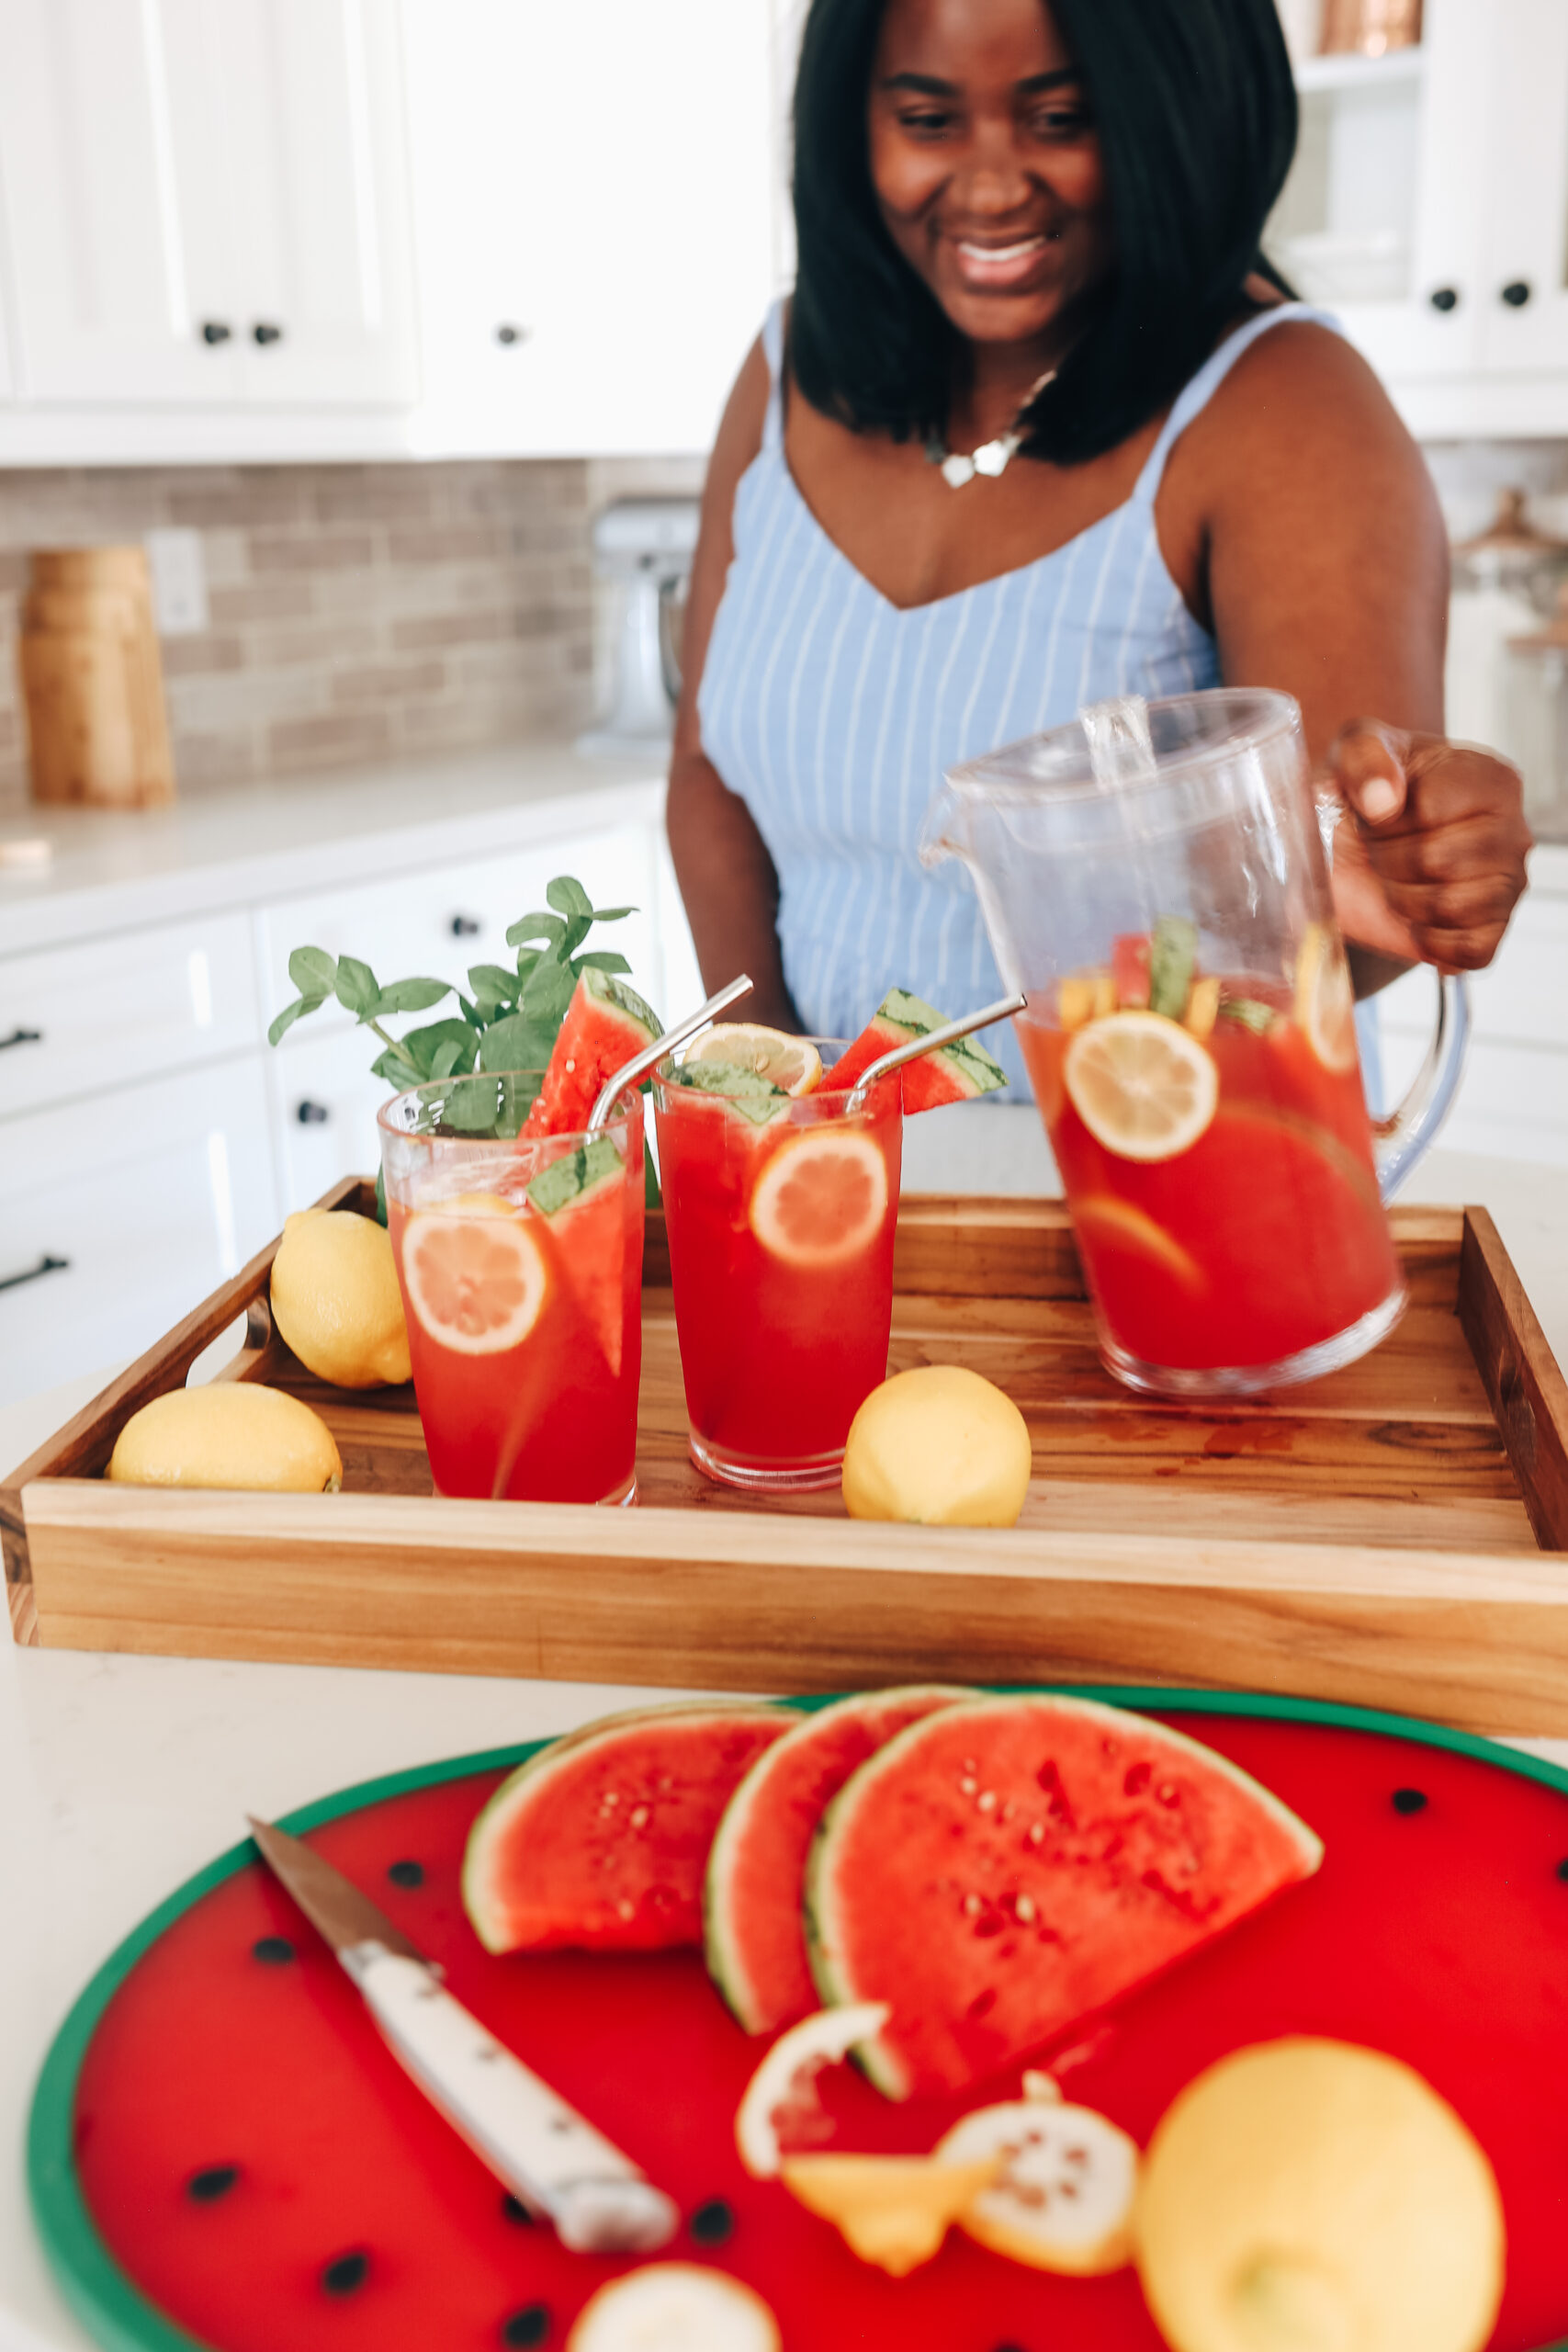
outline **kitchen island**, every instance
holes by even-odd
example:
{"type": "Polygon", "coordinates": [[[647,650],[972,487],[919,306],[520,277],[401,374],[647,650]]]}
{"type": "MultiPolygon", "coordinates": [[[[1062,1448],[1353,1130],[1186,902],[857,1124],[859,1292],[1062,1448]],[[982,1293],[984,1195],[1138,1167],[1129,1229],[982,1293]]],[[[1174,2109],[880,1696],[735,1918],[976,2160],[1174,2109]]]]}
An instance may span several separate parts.
{"type": "MultiPolygon", "coordinates": [[[[6,1649],[0,1653],[0,1760],[9,1801],[0,1814],[0,1880],[8,1932],[0,1945],[0,2352],[65,2352],[90,2341],[61,2301],[33,2233],[25,2194],[23,2135],[34,2079],[51,2036],[97,1964],[150,1908],[240,1834],[245,1811],[275,1816],[333,1789],[421,1761],[553,1734],[610,1710],[681,1696],[672,1690],[6,1649]]],[[[1435,1152],[1411,1184],[1417,1198],[1476,1202],[1491,1209],[1559,1359],[1568,1361],[1568,1232],[1559,1172],[1435,1152]]],[[[9,1467],[94,1392],[96,1377],[0,1414],[0,1455],[9,1467]]],[[[1568,1724],[1562,1738],[1520,1742],[1568,1766],[1568,1724]]]]}

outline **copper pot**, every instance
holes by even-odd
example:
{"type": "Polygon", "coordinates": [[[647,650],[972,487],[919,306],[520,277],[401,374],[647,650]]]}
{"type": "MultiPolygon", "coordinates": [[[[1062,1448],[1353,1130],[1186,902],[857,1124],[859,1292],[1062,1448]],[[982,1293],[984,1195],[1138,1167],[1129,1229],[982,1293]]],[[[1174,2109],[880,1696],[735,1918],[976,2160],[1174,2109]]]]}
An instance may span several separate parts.
{"type": "Polygon", "coordinates": [[[1320,50],[1323,54],[1356,53],[1374,57],[1420,42],[1422,25],[1422,0],[1326,0],[1320,50]]]}

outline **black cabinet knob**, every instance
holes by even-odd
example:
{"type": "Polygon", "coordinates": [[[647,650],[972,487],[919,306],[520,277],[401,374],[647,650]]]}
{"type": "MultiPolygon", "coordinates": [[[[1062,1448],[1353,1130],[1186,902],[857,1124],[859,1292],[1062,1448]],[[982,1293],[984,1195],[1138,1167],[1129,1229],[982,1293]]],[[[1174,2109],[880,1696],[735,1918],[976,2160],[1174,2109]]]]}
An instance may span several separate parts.
{"type": "Polygon", "coordinates": [[[503,322],[495,327],[495,339],[498,344],[508,347],[515,345],[525,340],[527,330],[513,323],[503,322]]]}
{"type": "Polygon", "coordinates": [[[277,344],[283,339],[283,330],[281,326],[272,322],[257,322],[253,326],[253,339],[256,345],[264,347],[277,344]]]}
{"type": "Polygon", "coordinates": [[[469,915],[459,912],[450,917],[449,929],[452,936],[461,939],[478,936],[483,928],[480,921],[469,915]]]}
{"type": "Polygon", "coordinates": [[[1506,305],[1514,309],[1521,309],[1530,301],[1532,290],[1529,282],[1521,279],[1509,282],[1501,288],[1500,299],[1506,305]]]}
{"type": "Polygon", "coordinates": [[[228,323],[214,319],[202,322],[199,331],[202,341],[209,346],[220,345],[231,339],[232,331],[228,323]]]}
{"type": "Polygon", "coordinates": [[[1458,305],[1460,298],[1457,288],[1445,286],[1433,290],[1429,297],[1431,306],[1441,313],[1450,313],[1458,305]]]}
{"type": "Polygon", "coordinates": [[[15,1289],[54,1272],[69,1270],[71,1261],[66,1258],[46,1253],[41,1255],[36,1264],[23,1271],[0,1277],[0,1292],[15,1289]]]}
{"type": "Polygon", "coordinates": [[[297,1102],[294,1114],[297,1122],[302,1125],[309,1126],[323,1125],[330,1120],[330,1112],[326,1106],[307,1098],[297,1102]]]}
{"type": "Polygon", "coordinates": [[[28,1027],[17,1026],[7,1035],[0,1038],[0,1051],[27,1044],[42,1042],[42,1033],[28,1027]]]}

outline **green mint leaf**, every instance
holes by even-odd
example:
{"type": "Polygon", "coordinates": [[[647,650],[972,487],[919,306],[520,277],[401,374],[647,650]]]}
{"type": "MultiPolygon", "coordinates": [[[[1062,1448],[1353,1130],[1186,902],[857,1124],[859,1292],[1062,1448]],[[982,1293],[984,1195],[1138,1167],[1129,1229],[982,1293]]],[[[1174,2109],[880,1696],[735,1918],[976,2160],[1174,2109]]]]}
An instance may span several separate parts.
{"type": "Polygon", "coordinates": [[[606,1178],[618,1177],[624,1172],[620,1154],[610,1137],[603,1136],[556,1160],[531,1181],[526,1190],[531,1205],[551,1217],[606,1178]]]}
{"type": "Polygon", "coordinates": [[[526,1014],[520,1012],[504,1017],[487,1028],[479,1044],[479,1067],[487,1071],[525,1070],[544,1070],[548,1063],[558,1032],[556,1025],[530,1019],[526,1014]]]}
{"type": "Polygon", "coordinates": [[[574,958],[571,965],[572,971],[580,977],[584,968],[592,968],[610,975],[628,974],[632,968],[626,958],[617,951],[594,950],[574,958]]]}
{"type": "Polygon", "coordinates": [[[584,919],[591,925],[595,917],[592,902],[580,882],[572,876],[559,876],[551,880],[547,887],[546,896],[548,904],[561,914],[570,918],[584,919]]]}
{"type": "Polygon", "coordinates": [[[497,1090],[492,1078],[468,1077],[457,1080],[446,1096],[443,1104],[442,1118],[446,1126],[466,1134],[485,1134],[494,1131],[497,1115],[497,1090]]]}
{"type": "Polygon", "coordinates": [[[375,1006],[381,993],[371,967],[357,959],[345,956],[338,960],[335,985],[338,1001],[362,1020],[373,1017],[375,1006]]]}
{"type": "Polygon", "coordinates": [[[1275,1007],[1247,997],[1224,1000],[1219,1008],[1219,1015],[1240,1022],[1258,1035],[1266,1034],[1280,1016],[1275,1007]]]}
{"type": "Polygon", "coordinates": [[[433,1080],[446,1079],[461,1069],[467,1074],[471,1066],[471,1058],[466,1058],[468,1050],[462,1045],[453,1040],[447,1040],[437,1048],[432,1058],[430,1076],[433,1080]]]}
{"type": "Polygon", "coordinates": [[[318,1010],[326,1000],[323,994],[310,993],[302,995],[280,1012],[269,1026],[267,1034],[269,1044],[276,1047],[297,1020],[318,1010]]]}
{"type": "Polygon", "coordinates": [[[519,949],[516,960],[518,981],[524,980],[540,961],[543,951],[537,948],[524,947],[519,949]]]}
{"type": "Polygon", "coordinates": [[[594,922],[600,923],[621,921],[640,910],[637,908],[630,905],[609,909],[596,909],[593,913],[594,922]]]}
{"type": "Polygon", "coordinates": [[[512,1005],[515,1002],[519,989],[518,975],[498,965],[481,964],[469,967],[468,978],[477,1003],[483,1009],[493,1010],[501,1004],[512,1005]]]}
{"type": "Polygon", "coordinates": [[[506,944],[516,946],[532,942],[543,942],[551,948],[557,948],[564,935],[565,926],[559,916],[540,910],[527,914],[507,929],[506,944]]]}
{"type": "Polygon", "coordinates": [[[398,1048],[417,1068],[422,1077],[446,1076],[457,1068],[472,1069],[478,1041],[469,1026],[460,1019],[450,1018],[406,1033],[398,1048]],[[434,1057],[447,1045],[456,1047],[459,1059],[450,1062],[445,1069],[436,1069],[434,1057]]]}
{"type": "Polygon", "coordinates": [[[541,962],[529,976],[521,991],[520,1009],[536,1022],[551,1023],[557,1029],[572,998],[576,983],[575,977],[570,967],[549,962],[541,962]]]}
{"type": "Polygon", "coordinates": [[[303,996],[315,996],[321,1001],[335,991],[336,966],[333,957],[316,946],[306,945],[295,949],[289,956],[288,966],[289,977],[303,996]]]}
{"type": "Polygon", "coordinates": [[[558,959],[563,963],[569,960],[582,944],[592,927],[592,916],[574,916],[568,922],[563,937],[557,951],[558,959]]]}
{"type": "Polygon", "coordinates": [[[426,1073],[417,1066],[397,1046],[386,1049],[370,1066],[373,1073],[399,1091],[410,1089],[421,1083],[426,1073]]]}
{"type": "Polygon", "coordinates": [[[476,1006],[459,991],[456,991],[464,1020],[474,1030],[482,1032],[487,1025],[485,1016],[481,1014],[476,1006]]]}
{"type": "Polygon", "coordinates": [[[371,1011],[370,1017],[380,1018],[389,1014],[424,1011],[434,1005],[451,991],[451,983],[427,978],[411,978],[389,985],[381,990],[371,1011]]]}

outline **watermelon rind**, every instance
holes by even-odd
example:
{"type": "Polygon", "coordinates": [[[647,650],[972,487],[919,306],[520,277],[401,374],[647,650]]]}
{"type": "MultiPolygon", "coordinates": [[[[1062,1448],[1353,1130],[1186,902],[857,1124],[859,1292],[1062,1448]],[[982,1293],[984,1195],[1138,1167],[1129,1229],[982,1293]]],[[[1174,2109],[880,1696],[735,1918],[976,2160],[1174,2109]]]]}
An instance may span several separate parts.
{"type": "MultiPolygon", "coordinates": [[[[982,1699],[922,1718],[889,1741],[857,1770],[825,1811],[807,1859],[805,1889],[805,1921],[810,1966],[822,2000],[830,2005],[891,1998],[896,2029],[900,2007],[887,1982],[870,1982],[858,1975],[847,1950],[854,1890],[843,1883],[842,1863],[863,1809],[881,1802],[886,1786],[918,1761],[921,1746],[962,1718],[978,1725],[1009,1713],[1044,1715],[1102,1727],[1104,1736],[1121,1743],[1142,1735],[1186,1754],[1196,1769],[1226,1781],[1276,1824],[1297,1852],[1300,1880],[1314,1874],[1324,1858],[1323,1842],[1283,1802],[1228,1758],[1163,1723],[1100,1702],[1055,1694],[982,1699]]],[[[854,2056],[870,2081],[891,2100],[907,2099],[915,2086],[907,2060],[886,2032],[859,2043],[854,2056]]],[[[928,2016],[940,2006],[940,1996],[929,1988],[906,2002],[928,2016]]],[[[1116,1984],[1096,2009],[1129,1996],[1145,1978],[1116,1984]]],[[[1055,2040],[1079,2020],[1065,2017],[1046,2027],[1039,2040],[1055,2040]]],[[[908,1937],[912,1922],[907,1917],[886,1922],[891,1934],[908,1937]]],[[[931,1960],[929,1942],[920,1957],[931,1960]]]]}
{"type": "Polygon", "coordinates": [[[528,1136],[584,1131],[600,1091],[615,1071],[660,1037],[662,1024],[648,1003],[620,978],[590,966],[580,973],[538,1093],[523,1130],[528,1136]]]}
{"type": "Polygon", "coordinates": [[[566,1207],[601,1191],[606,1184],[622,1180],[626,1168],[615,1142],[607,1136],[599,1136],[591,1142],[563,1155],[528,1182],[527,1198],[533,1207],[552,1219],[566,1207]]]}
{"type": "Polygon", "coordinates": [[[719,1729],[740,1721],[774,1723],[787,1730],[796,1711],[770,1702],[721,1703],[698,1701],[631,1710],[596,1720],[565,1735],[525,1761],[496,1789],[476,1818],[467,1841],[461,1875],[461,1900],[484,1949],[497,1954],[518,1948],[505,1928],[506,1912],[497,1874],[513,1852],[520,1819],[560,1792],[558,1784],[592,1753],[608,1750],[633,1733],[646,1738],[665,1723],[687,1724],[705,1720],[719,1729]]]}
{"type": "MultiPolygon", "coordinates": [[[[975,1694],[967,1686],[929,1684],[896,1687],[850,1697],[821,1708],[793,1727],[760,1756],[739,1783],[721,1819],[710,1854],[704,1892],[705,1952],[710,1975],[733,2016],[748,2033],[762,2033],[792,2021],[766,2014],[746,1948],[746,1924],[740,1905],[740,1878],[749,1841],[767,1826],[767,1813],[782,1778],[807,1753],[832,1747],[845,1728],[903,1707],[923,1713],[970,1701],[975,1694]]],[[[799,1911],[803,1888],[779,1889],[777,1899],[799,1911]]]]}
{"type": "MultiPolygon", "coordinates": [[[[974,1035],[959,1039],[904,1067],[900,1074],[906,1113],[976,1097],[1008,1085],[1007,1073],[974,1035]]],[[[905,989],[890,989],[876,1014],[820,1081],[818,1091],[840,1091],[852,1086],[870,1065],[884,1054],[946,1024],[949,1017],[905,989]]]]}

